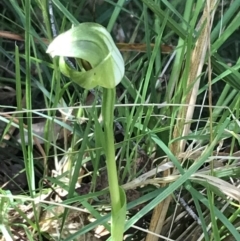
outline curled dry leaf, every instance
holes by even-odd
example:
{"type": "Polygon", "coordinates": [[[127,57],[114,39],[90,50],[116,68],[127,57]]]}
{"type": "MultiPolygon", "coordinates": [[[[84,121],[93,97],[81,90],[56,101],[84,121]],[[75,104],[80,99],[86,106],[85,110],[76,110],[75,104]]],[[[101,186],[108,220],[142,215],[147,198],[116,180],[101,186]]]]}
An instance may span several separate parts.
{"type": "Polygon", "coordinates": [[[220,190],[221,192],[230,197],[240,202],[240,191],[238,188],[231,184],[217,177],[212,176],[198,173],[191,175],[191,179],[195,180],[204,181],[220,190]]]}

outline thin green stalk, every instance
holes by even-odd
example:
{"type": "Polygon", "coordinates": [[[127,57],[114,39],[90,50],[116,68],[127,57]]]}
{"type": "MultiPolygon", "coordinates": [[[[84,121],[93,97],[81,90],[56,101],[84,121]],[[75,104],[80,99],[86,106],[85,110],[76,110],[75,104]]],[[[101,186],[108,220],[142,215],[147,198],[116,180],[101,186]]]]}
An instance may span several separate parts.
{"type": "MultiPolygon", "coordinates": [[[[170,77],[168,87],[167,85],[166,95],[165,99],[169,101],[172,99],[174,90],[177,82],[180,77],[181,70],[182,66],[183,58],[182,60],[184,52],[186,51],[185,46],[185,35],[184,38],[179,37],[178,43],[176,48],[177,50],[175,51],[177,51],[174,62],[171,75],[170,77]]],[[[184,12],[183,19],[187,21],[185,22],[190,22],[190,18],[192,13],[192,7],[195,1],[189,0],[186,3],[185,11],[184,12]]],[[[181,27],[186,31],[186,35],[188,33],[188,29],[184,22],[183,24],[182,22],[181,27]]]]}
{"type": "Polygon", "coordinates": [[[117,4],[116,5],[109,21],[108,24],[107,28],[109,32],[111,32],[114,26],[114,24],[115,24],[120,12],[122,9],[122,8],[126,1],[124,0],[118,0],[117,4]]]}
{"type": "MultiPolygon", "coordinates": [[[[30,12],[31,4],[31,0],[29,0],[25,2],[25,47],[26,69],[26,106],[27,110],[32,110],[32,106],[31,85],[31,62],[30,58],[31,54],[31,34],[30,36],[31,28],[31,10],[30,12]]],[[[27,111],[29,112],[26,112],[27,117],[28,135],[28,157],[26,161],[25,159],[26,168],[26,172],[28,179],[29,186],[29,190],[32,198],[35,194],[35,176],[34,172],[33,153],[32,131],[32,115],[31,111],[27,111]]]]}
{"type": "Polygon", "coordinates": [[[212,31],[211,36],[211,43],[212,43],[224,32],[223,30],[227,25],[228,23],[232,18],[238,11],[240,4],[240,2],[238,1],[233,1],[226,12],[225,12],[221,21],[218,21],[218,23],[212,31]]]}
{"type": "MultiPolygon", "coordinates": [[[[156,56],[155,65],[155,75],[157,76],[159,73],[160,68],[161,70],[161,56],[160,54],[156,56]]],[[[160,34],[161,28],[160,29],[161,24],[160,26],[161,23],[159,18],[155,15],[154,16],[154,29],[156,33],[160,34]]],[[[156,2],[160,7],[161,5],[161,1],[159,0],[155,0],[155,4],[156,2]]],[[[157,101],[156,103],[158,103],[157,101]]]]}
{"type": "Polygon", "coordinates": [[[111,89],[109,89],[103,88],[102,112],[103,117],[104,129],[105,136],[103,146],[105,150],[106,160],[107,170],[108,174],[109,186],[110,193],[113,212],[118,211],[121,207],[120,193],[119,191],[118,178],[116,165],[115,160],[114,134],[113,131],[113,119],[114,105],[116,93],[115,88],[111,89]]]}

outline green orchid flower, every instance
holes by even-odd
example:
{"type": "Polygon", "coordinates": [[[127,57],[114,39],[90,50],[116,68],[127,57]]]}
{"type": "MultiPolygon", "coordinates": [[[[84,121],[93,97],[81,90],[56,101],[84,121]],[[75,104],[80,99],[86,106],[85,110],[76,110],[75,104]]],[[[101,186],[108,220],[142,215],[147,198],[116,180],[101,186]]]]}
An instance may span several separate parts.
{"type": "Polygon", "coordinates": [[[124,61],[109,32],[101,25],[94,23],[83,23],[57,36],[49,46],[47,51],[52,57],[57,56],[61,56],[60,61],[60,70],[65,75],[85,89],[91,89],[97,86],[100,86],[106,88],[113,88],[118,84],[119,84],[123,77],[125,72],[124,61]],[[73,69],[66,64],[63,57],[72,57],[76,58],[79,64],[82,60],[89,62],[91,68],[81,72],[73,69]]]}

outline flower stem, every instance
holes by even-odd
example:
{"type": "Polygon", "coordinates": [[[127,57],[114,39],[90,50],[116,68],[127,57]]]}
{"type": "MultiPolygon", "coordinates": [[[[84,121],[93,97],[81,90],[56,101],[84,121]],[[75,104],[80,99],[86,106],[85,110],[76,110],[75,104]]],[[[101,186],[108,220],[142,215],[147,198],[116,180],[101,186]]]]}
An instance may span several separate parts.
{"type": "Polygon", "coordinates": [[[102,111],[104,130],[105,136],[103,145],[105,149],[106,161],[108,176],[110,194],[111,198],[112,208],[113,213],[116,213],[121,207],[120,193],[119,191],[118,178],[116,165],[115,158],[114,135],[113,130],[113,123],[114,109],[115,97],[116,93],[115,92],[115,88],[109,89],[103,88],[103,89],[102,111]]]}

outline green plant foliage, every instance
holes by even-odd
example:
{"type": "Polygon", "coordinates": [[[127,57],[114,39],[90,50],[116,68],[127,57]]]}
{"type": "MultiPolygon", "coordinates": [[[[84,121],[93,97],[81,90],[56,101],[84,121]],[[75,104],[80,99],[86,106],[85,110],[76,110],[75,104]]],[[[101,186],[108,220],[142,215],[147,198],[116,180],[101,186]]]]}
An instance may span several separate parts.
{"type": "Polygon", "coordinates": [[[102,144],[104,148],[105,152],[108,175],[108,179],[112,206],[112,224],[111,233],[114,241],[122,241],[126,215],[126,198],[124,190],[118,186],[118,181],[117,170],[115,160],[115,153],[113,127],[113,116],[115,97],[115,87],[121,80],[124,74],[124,61],[119,51],[115,45],[111,36],[105,28],[98,24],[92,23],[83,23],[60,35],[50,44],[47,51],[52,57],[56,56],[60,56],[60,60],[59,64],[61,72],[70,78],[82,87],[87,89],[91,89],[97,86],[104,87],[103,93],[102,111],[104,127],[104,140],[102,144]],[[82,70],[81,72],[70,68],[64,61],[64,57],[72,57],[76,58],[82,70]]]}

